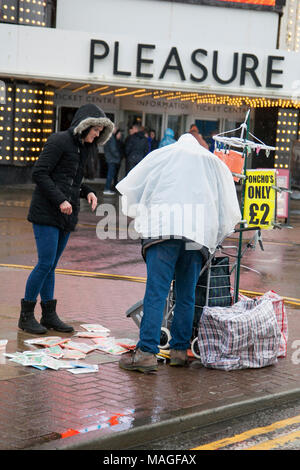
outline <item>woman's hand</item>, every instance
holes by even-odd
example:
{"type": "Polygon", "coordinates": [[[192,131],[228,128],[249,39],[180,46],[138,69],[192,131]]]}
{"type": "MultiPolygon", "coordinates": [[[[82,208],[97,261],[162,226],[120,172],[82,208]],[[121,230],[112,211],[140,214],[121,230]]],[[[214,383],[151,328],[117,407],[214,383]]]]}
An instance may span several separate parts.
{"type": "Polygon", "coordinates": [[[64,202],[59,205],[60,209],[63,214],[71,215],[72,213],[72,206],[66,199],[64,202]]]}
{"type": "Polygon", "coordinates": [[[87,200],[90,205],[91,203],[91,208],[93,212],[96,209],[97,205],[97,198],[93,192],[90,192],[87,196],[87,200]]]}

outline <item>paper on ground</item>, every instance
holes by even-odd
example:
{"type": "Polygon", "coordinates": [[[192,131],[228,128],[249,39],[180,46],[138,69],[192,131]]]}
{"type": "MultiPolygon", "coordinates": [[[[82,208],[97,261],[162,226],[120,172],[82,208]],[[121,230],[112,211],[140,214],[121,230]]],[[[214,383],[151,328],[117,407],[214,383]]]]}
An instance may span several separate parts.
{"type": "Polygon", "coordinates": [[[83,366],[71,360],[70,361],[58,359],[56,359],[48,355],[46,351],[26,351],[23,353],[17,352],[13,354],[9,353],[5,354],[5,356],[10,358],[10,361],[15,362],[21,365],[26,366],[30,366],[39,368],[44,370],[46,368],[54,369],[54,370],[74,368],[81,367],[90,367],[90,365],[83,366]]]}
{"type": "Polygon", "coordinates": [[[80,326],[89,332],[98,332],[96,333],[103,332],[109,332],[111,331],[107,328],[99,324],[82,324],[80,326]]]}
{"type": "Polygon", "coordinates": [[[63,358],[66,359],[74,359],[78,360],[81,359],[85,359],[86,357],[86,353],[79,351],[65,348],[63,352],[63,358]]]}
{"type": "Polygon", "coordinates": [[[93,340],[96,344],[96,348],[104,352],[115,355],[124,354],[122,353],[128,352],[128,349],[123,347],[116,343],[116,341],[114,337],[109,337],[107,338],[94,338],[93,340]]]}
{"type": "Polygon", "coordinates": [[[69,340],[65,343],[64,343],[63,347],[66,348],[79,351],[86,354],[96,349],[96,346],[92,345],[89,345],[85,343],[81,343],[70,340],[69,340]]]}
{"type": "Polygon", "coordinates": [[[68,341],[70,339],[68,338],[63,338],[56,336],[50,336],[48,337],[42,337],[24,340],[25,345],[26,344],[32,345],[38,345],[47,347],[60,345],[68,341]]]}
{"type": "Polygon", "coordinates": [[[66,370],[72,373],[77,375],[82,374],[93,372],[99,371],[98,370],[98,365],[89,365],[86,367],[80,367],[69,369],[66,370]]]}
{"type": "Polygon", "coordinates": [[[43,351],[44,353],[57,359],[58,359],[64,356],[64,351],[58,344],[57,346],[53,346],[45,348],[43,351]]]}
{"type": "Polygon", "coordinates": [[[114,341],[120,346],[127,349],[128,350],[134,349],[136,346],[137,341],[127,338],[119,338],[114,341]]]}
{"type": "Polygon", "coordinates": [[[98,332],[95,332],[81,331],[74,334],[73,336],[77,337],[94,338],[101,337],[105,337],[109,336],[109,331],[102,330],[98,332]]]}

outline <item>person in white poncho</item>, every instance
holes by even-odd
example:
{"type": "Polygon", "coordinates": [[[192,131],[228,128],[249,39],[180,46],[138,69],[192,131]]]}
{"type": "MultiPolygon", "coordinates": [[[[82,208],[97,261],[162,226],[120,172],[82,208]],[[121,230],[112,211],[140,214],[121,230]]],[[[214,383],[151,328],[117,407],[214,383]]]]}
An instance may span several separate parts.
{"type": "Polygon", "coordinates": [[[171,327],[170,356],[170,365],[185,365],[192,332],[195,302],[195,290],[203,262],[209,253],[214,251],[219,241],[234,230],[235,225],[242,220],[233,179],[231,173],[225,164],[214,155],[199,144],[191,134],[183,134],[175,144],[155,150],[146,156],[116,187],[122,196],[122,209],[124,214],[135,219],[135,228],[140,234],[143,247],[142,251],[147,267],[147,281],[143,307],[144,312],[141,323],[139,340],[135,352],[121,356],[119,364],[123,369],[150,372],[157,370],[156,355],[159,351],[160,334],[165,302],[172,280],[176,278],[176,303],[171,327]]]}

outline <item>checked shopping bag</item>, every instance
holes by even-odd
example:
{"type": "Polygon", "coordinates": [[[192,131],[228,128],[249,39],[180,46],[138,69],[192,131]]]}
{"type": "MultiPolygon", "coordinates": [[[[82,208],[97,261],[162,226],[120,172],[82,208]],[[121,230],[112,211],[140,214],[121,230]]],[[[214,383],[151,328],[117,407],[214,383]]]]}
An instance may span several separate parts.
{"type": "Polygon", "coordinates": [[[245,300],[241,300],[235,304],[229,307],[204,307],[202,315],[200,319],[198,331],[198,342],[199,346],[200,360],[205,367],[226,370],[231,370],[247,368],[258,368],[267,366],[277,362],[281,340],[281,333],[274,310],[272,300],[268,298],[263,298],[257,301],[251,299],[245,300]]]}
{"type": "Polygon", "coordinates": [[[260,303],[265,299],[269,299],[272,301],[273,307],[276,317],[281,333],[281,337],[279,349],[278,357],[285,357],[287,353],[288,327],[288,321],[286,312],[284,304],[284,299],[274,291],[270,290],[262,296],[258,297],[252,299],[242,294],[239,294],[239,300],[242,300],[246,301],[249,307],[256,305],[260,303]]]}

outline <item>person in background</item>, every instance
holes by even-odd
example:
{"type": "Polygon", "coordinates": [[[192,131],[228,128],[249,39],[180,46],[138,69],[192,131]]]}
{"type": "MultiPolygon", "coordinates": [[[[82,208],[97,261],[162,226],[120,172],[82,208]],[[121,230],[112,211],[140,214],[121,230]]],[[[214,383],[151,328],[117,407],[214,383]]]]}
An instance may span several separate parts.
{"type": "Polygon", "coordinates": [[[189,131],[204,148],[209,149],[209,147],[205,140],[204,140],[202,136],[199,132],[198,128],[196,125],[196,124],[191,125],[191,126],[189,131]]]}
{"type": "Polygon", "coordinates": [[[144,134],[147,139],[148,143],[148,153],[151,152],[151,142],[150,133],[148,129],[147,128],[144,130],[144,134]]]}
{"type": "Polygon", "coordinates": [[[34,190],[27,219],[33,224],[33,230],[36,242],[38,258],[37,264],[27,279],[24,297],[21,301],[21,311],[18,323],[19,328],[29,333],[43,335],[49,328],[62,332],[73,332],[73,327],[63,322],[57,314],[56,307],[57,301],[54,297],[55,277],[55,268],[67,244],[70,234],[76,227],[80,205],[80,197],[85,198],[91,206],[93,212],[97,205],[97,198],[92,189],[87,185],[82,183],[85,167],[90,157],[97,145],[104,145],[111,135],[113,130],[113,123],[108,119],[103,111],[94,104],[88,104],[80,107],[75,114],[70,129],[52,134],[48,139],[33,169],[32,177],[36,185],[34,190]],[[40,323],[35,319],[34,311],[39,294],[41,298],[42,317],[40,323]]]}
{"type": "Polygon", "coordinates": [[[156,138],[156,134],[155,130],[151,129],[149,133],[150,143],[150,147],[151,151],[156,150],[158,147],[159,142],[158,141],[156,138]]]}
{"type": "Polygon", "coordinates": [[[122,161],[125,156],[125,146],[123,138],[123,133],[122,129],[117,129],[115,136],[116,136],[117,142],[118,147],[120,152],[121,158],[120,162],[117,168],[117,171],[115,179],[114,185],[115,187],[118,181],[119,173],[122,161]]]}
{"type": "Polygon", "coordinates": [[[104,190],[102,195],[114,195],[115,193],[111,186],[115,186],[117,183],[118,169],[119,171],[122,154],[120,146],[118,142],[121,136],[120,130],[115,126],[114,127],[113,134],[104,146],[104,153],[108,168],[106,182],[104,190]]]}
{"type": "Polygon", "coordinates": [[[135,166],[137,164],[148,154],[149,150],[148,140],[145,136],[143,128],[140,124],[134,124],[132,127],[133,134],[127,139],[125,146],[126,162],[126,173],[129,173],[135,166]]]}
{"type": "Polygon", "coordinates": [[[169,145],[175,143],[176,141],[174,137],[174,132],[171,128],[167,128],[164,134],[164,136],[162,140],[161,140],[159,144],[159,148],[161,148],[167,145],[169,145]]]}

